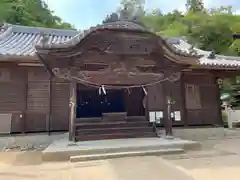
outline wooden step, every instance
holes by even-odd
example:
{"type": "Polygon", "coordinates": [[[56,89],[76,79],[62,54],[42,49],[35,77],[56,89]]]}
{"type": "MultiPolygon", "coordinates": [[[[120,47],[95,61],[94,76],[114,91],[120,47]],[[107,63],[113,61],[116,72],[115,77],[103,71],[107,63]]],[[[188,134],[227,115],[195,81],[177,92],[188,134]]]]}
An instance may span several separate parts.
{"type": "Polygon", "coordinates": [[[117,121],[121,121],[126,119],[127,115],[127,113],[103,113],[103,116],[102,117],[103,121],[115,121],[113,122],[117,121]]]}
{"type": "Polygon", "coordinates": [[[140,132],[144,133],[149,132],[153,132],[153,127],[116,127],[114,128],[100,128],[88,129],[82,128],[84,129],[79,129],[76,131],[76,135],[84,135],[99,134],[97,135],[102,134],[110,134],[123,133],[140,132]]]}
{"type": "Polygon", "coordinates": [[[128,116],[127,115],[126,120],[130,122],[133,122],[138,121],[136,122],[141,121],[147,121],[146,117],[144,116],[128,116]]]}
{"type": "MultiPolygon", "coordinates": [[[[89,118],[76,118],[76,123],[90,123],[94,122],[95,123],[99,123],[104,122],[104,119],[101,117],[93,117],[89,118]]],[[[128,121],[133,122],[138,121],[136,122],[143,121],[147,121],[146,117],[144,116],[125,116],[127,117],[120,119],[123,121],[128,121]]],[[[110,115],[106,117],[108,117],[109,118],[113,116],[110,115]]],[[[110,119],[107,120],[110,121],[110,119]]]]}
{"type": "Polygon", "coordinates": [[[100,117],[94,117],[90,118],[78,118],[74,119],[76,120],[76,123],[81,123],[94,122],[102,122],[102,118],[100,117]]]}
{"type": "Polygon", "coordinates": [[[155,132],[150,132],[146,133],[142,132],[133,132],[129,133],[123,133],[107,134],[100,134],[84,135],[76,136],[76,141],[83,141],[94,140],[111,139],[117,139],[134,138],[141,138],[152,137],[156,137],[156,136],[155,132]]]}
{"type": "Polygon", "coordinates": [[[150,123],[146,121],[132,122],[121,121],[113,122],[107,121],[109,122],[101,122],[97,123],[95,122],[81,123],[77,123],[76,126],[77,131],[79,129],[86,129],[103,128],[112,128],[119,127],[117,128],[124,127],[151,127],[151,124],[150,123]]]}

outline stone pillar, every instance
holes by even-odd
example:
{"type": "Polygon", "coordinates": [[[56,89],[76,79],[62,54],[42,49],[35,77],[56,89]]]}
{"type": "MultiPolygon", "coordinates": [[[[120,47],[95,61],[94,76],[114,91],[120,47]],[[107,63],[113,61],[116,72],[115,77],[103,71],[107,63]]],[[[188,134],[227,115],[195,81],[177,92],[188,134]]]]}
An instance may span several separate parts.
{"type": "Polygon", "coordinates": [[[232,109],[230,107],[226,106],[225,105],[225,110],[227,117],[228,124],[228,128],[231,129],[233,128],[232,117],[232,109]]]}

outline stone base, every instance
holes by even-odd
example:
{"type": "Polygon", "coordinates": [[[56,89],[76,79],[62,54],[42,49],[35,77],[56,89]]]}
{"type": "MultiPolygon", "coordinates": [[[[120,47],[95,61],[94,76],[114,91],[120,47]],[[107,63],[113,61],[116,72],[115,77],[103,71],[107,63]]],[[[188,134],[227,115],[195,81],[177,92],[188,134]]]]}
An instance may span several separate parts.
{"type": "Polygon", "coordinates": [[[182,149],[178,149],[170,148],[168,149],[150,150],[133,151],[125,152],[109,153],[85,155],[71,156],[70,158],[70,162],[78,162],[85,161],[100,160],[117,158],[126,157],[146,156],[153,156],[168,155],[179,154],[183,154],[184,152],[184,150],[182,149]]]}
{"type": "Polygon", "coordinates": [[[170,140],[163,138],[145,138],[121,139],[109,140],[89,141],[77,142],[75,146],[68,146],[69,142],[67,138],[66,138],[56,141],[43,151],[43,161],[66,161],[70,160],[70,157],[77,156],[81,159],[87,159],[95,158],[100,159],[108,156],[109,158],[118,157],[141,155],[151,155],[165,153],[169,150],[169,152],[178,152],[185,150],[200,148],[200,144],[196,142],[192,141],[184,140],[176,138],[170,140]]]}

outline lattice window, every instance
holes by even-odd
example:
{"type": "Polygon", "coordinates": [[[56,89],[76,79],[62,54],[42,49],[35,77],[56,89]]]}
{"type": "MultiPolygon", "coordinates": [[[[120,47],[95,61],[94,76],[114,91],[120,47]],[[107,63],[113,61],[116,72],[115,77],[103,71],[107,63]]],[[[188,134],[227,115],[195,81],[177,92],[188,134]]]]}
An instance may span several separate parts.
{"type": "Polygon", "coordinates": [[[0,81],[5,82],[12,80],[11,79],[11,75],[8,69],[2,68],[0,70],[0,81]]]}
{"type": "Polygon", "coordinates": [[[201,104],[200,93],[199,86],[191,84],[186,84],[185,87],[185,92],[186,104],[186,108],[189,109],[199,109],[201,108],[201,104]]]}

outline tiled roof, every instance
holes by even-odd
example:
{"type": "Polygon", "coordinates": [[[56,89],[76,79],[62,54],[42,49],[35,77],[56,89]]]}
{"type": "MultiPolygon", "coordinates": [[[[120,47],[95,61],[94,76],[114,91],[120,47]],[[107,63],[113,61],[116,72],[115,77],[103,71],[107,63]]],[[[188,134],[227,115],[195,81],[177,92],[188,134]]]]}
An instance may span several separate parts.
{"type": "MultiPolygon", "coordinates": [[[[107,29],[108,30],[118,30],[122,31],[124,30],[138,32],[148,33],[152,34],[156,36],[157,35],[153,32],[152,32],[146,27],[143,24],[134,22],[135,21],[124,20],[120,20],[114,22],[106,23],[92,27],[78,34],[69,40],[58,43],[50,43],[46,44],[46,43],[40,41],[36,46],[38,52],[42,51],[40,50],[45,50],[62,49],[70,47],[74,47],[78,44],[93,32],[97,30],[107,29]]],[[[165,47],[175,54],[182,56],[193,56],[193,54],[190,54],[175,48],[172,43],[168,43],[168,38],[164,39],[166,40],[161,41],[165,47]]],[[[161,40],[163,39],[159,36],[157,37],[161,40]]],[[[198,57],[196,54],[194,56],[198,57]]]]}
{"type": "Polygon", "coordinates": [[[48,44],[57,43],[61,43],[66,41],[77,35],[79,32],[71,30],[47,29],[49,28],[28,27],[16,25],[7,25],[7,28],[6,28],[0,32],[0,56],[2,55],[7,56],[5,55],[14,56],[32,56],[36,53],[35,45],[39,43],[42,37],[42,33],[43,33],[49,36],[48,44]]]}
{"type": "MultiPolygon", "coordinates": [[[[199,59],[199,64],[203,66],[210,66],[227,67],[240,68],[240,57],[238,56],[231,56],[217,55],[216,54],[214,58],[210,58],[209,55],[213,52],[209,51],[206,51],[193,47],[193,49],[196,53],[197,55],[201,56],[199,59]]],[[[172,43],[172,44],[175,48],[185,52],[188,53],[192,47],[192,45],[188,43],[186,39],[184,38],[175,38],[176,43],[172,43]]],[[[172,39],[174,39],[173,37],[172,39]]],[[[170,39],[169,40],[170,42],[170,39]]]]}
{"type": "Polygon", "coordinates": [[[72,38],[64,42],[59,43],[45,44],[46,43],[42,44],[42,43],[37,44],[37,47],[47,49],[51,49],[58,48],[56,49],[69,47],[71,46],[74,46],[79,43],[86,37],[91,33],[97,30],[106,29],[110,30],[112,29],[117,30],[115,29],[126,30],[135,30],[144,32],[148,31],[146,27],[136,23],[134,23],[130,21],[117,21],[115,22],[106,23],[99,25],[95,26],[83,31],[83,32],[78,34],[72,38]]]}
{"type": "MultiPolygon", "coordinates": [[[[64,47],[74,45],[78,43],[82,39],[94,30],[104,28],[111,29],[117,29],[115,28],[124,29],[130,29],[144,31],[148,31],[145,27],[140,25],[133,22],[129,22],[125,21],[124,23],[114,22],[96,26],[89,29],[81,33],[77,31],[73,30],[65,30],[53,29],[34,27],[30,27],[15,25],[8,25],[0,30],[0,56],[7,56],[5,55],[14,56],[34,56],[36,51],[35,47],[41,44],[42,35],[44,34],[48,36],[48,41],[43,44],[50,48],[53,47],[64,47]]],[[[240,57],[226,56],[219,55],[215,55],[215,58],[208,58],[211,53],[210,51],[204,51],[194,47],[191,44],[187,43],[186,39],[181,37],[171,38],[162,37],[164,41],[168,46],[172,50],[176,53],[189,56],[193,55],[199,57],[199,65],[206,66],[213,66],[235,68],[240,68],[240,57]]]]}

